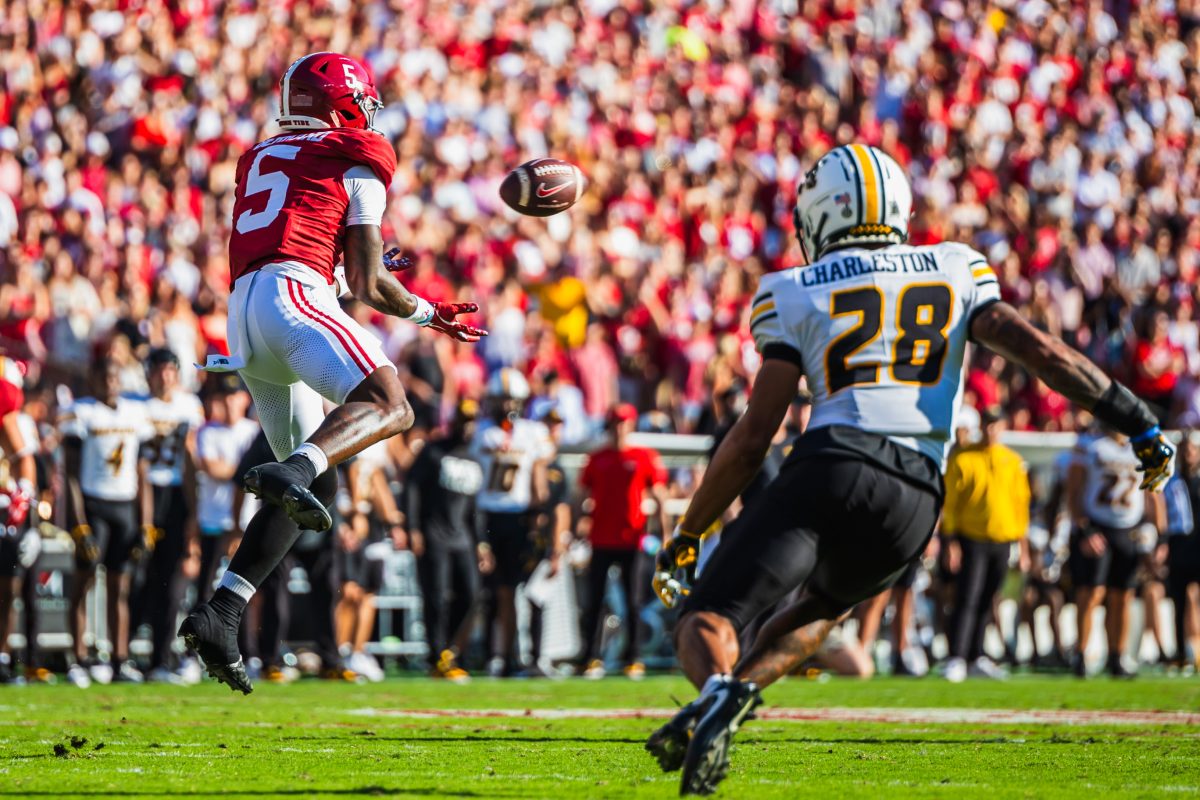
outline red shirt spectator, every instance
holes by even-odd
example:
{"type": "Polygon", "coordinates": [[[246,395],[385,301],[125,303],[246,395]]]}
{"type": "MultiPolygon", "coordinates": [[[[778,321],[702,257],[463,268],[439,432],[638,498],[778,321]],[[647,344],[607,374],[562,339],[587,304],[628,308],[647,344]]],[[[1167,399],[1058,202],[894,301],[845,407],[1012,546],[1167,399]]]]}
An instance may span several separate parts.
{"type": "Polygon", "coordinates": [[[645,532],[647,518],[642,506],[645,497],[654,487],[666,485],[667,473],[657,453],[650,449],[624,444],[625,433],[631,430],[637,416],[636,410],[627,404],[621,404],[612,413],[615,418],[614,443],[590,454],[580,478],[581,485],[590,495],[593,503],[591,538],[592,548],[599,550],[634,550],[645,532]]]}

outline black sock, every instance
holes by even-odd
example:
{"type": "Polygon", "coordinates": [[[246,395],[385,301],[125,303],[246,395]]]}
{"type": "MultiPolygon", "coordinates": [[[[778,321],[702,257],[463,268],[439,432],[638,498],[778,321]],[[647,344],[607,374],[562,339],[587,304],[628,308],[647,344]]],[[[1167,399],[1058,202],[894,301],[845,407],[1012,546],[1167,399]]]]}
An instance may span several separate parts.
{"type": "MultiPolygon", "coordinates": [[[[291,549],[300,534],[299,526],[289,518],[282,508],[265,503],[248,524],[242,541],[232,559],[228,569],[258,588],[291,549]]],[[[333,501],[337,488],[337,472],[331,469],[311,481],[310,488],[320,501],[327,505],[333,501]]],[[[311,462],[306,458],[292,457],[305,464],[305,469],[311,472],[311,462]]]]}
{"type": "Polygon", "coordinates": [[[312,461],[308,457],[297,454],[293,454],[286,459],[283,464],[288,465],[302,471],[303,475],[303,481],[296,481],[305,487],[309,487],[317,477],[316,469],[312,461]]]}
{"type": "Polygon", "coordinates": [[[232,626],[237,626],[240,622],[242,614],[247,605],[247,601],[237,594],[222,586],[217,588],[212,597],[208,602],[209,606],[225,621],[232,626]]]}

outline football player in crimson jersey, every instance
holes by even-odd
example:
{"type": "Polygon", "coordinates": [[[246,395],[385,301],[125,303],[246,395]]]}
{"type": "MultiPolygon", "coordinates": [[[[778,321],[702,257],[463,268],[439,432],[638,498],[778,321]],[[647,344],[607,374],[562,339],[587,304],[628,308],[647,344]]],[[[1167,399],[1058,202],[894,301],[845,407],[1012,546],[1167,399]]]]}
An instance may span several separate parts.
{"type": "Polygon", "coordinates": [[[245,489],[267,501],[249,525],[216,594],[186,618],[179,631],[216,679],[248,694],[251,689],[235,641],[245,603],[293,545],[301,528],[325,531],[332,525],[327,506],[336,495],[336,466],[372,444],[410,428],[414,416],[396,372],[377,339],[340,309],[335,267],[342,260],[349,290],[369,307],[471,343],[487,333],[457,320],[457,315],[477,311],[475,304],[431,303],[410,293],[388,273],[408,266],[393,250],[384,255],[380,225],[396,162],[392,147],[371,125],[381,103],[368,71],[354,59],[335,53],[315,53],[296,60],[281,78],[281,133],[254,146],[238,160],[230,251],[232,287],[228,327],[231,355],[209,358],[210,371],[238,371],[253,397],[260,421],[279,462],[258,466],[245,476],[245,489]],[[338,407],[324,416],[323,397],[338,407]]]}

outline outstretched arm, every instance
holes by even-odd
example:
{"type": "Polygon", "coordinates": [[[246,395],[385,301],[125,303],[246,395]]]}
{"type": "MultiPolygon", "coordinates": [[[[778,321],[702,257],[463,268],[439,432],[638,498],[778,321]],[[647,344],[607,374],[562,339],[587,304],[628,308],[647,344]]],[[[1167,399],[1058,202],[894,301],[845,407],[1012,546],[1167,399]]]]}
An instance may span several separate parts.
{"type": "Polygon", "coordinates": [[[381,313],[408,319],[417,311],[418,299],[388,272],[383,262],[383,243],[380,227],[376,225],[351,225],[346,228],[343,246],[347,280],[354,296],[381,313]]]}
{"type": "Polygon", "coordinates": [[[994,302],[977,313],[971,323],[971,335],[978,342],[1006,358],[1019,364],[1041,379],[1050,387],[1091,412],[1099,421],[1131,438],[1144,473],[1142,488],[1158,490],[1173,474],[1174,449],[1159,432],[1156,418],[1147,406],[1123,385],[1107,376],[1092,362],[1057,338],[1034,327],[1006,302],[994,302]]]}

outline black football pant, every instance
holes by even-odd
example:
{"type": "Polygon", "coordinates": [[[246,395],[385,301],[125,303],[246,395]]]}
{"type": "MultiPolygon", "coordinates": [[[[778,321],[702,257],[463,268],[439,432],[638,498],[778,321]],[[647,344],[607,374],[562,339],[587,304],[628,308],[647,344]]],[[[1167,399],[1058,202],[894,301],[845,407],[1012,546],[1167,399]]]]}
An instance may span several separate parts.
{"type": "Polygon", "coordinates": [[[622,587],[626,600],[628,618],[625,622],[627,635],[621,658],[621,663],[627,665],[634,662],[637,645],[640,640],[640,604],[642,599],[636,574],[637,550],[604,550],[594,549],[592,555],[587,577],[582,633],[585,644],[585,663],[600,657],[603,638],[603,629],[600,624],[603,618],[604,600],[608,575],[611,567],[616,564],[620,571],[622,587]]]}
{"type": "Polygon", "coordinates": [[[144,621],[150,625],[152,651],[149,665],[150,669],[169,665],[170,648],[176,636],[179,607],[186,589],[186,583],[180,574],[180,565],[184,556],[185,540],[184,530],[190,510],[181,486],[154,486],[153,490],[154,524],[162,533],[150,555],[145,582],[142,588],[140,606],[144,621]]]}
{"type": "Polygon", "coordinates": [[[461,628],[475,606],[481,583],[474,547],[448,548],[427,541],[425,551],[418,561],[418,576],[423,597],[423,612],[430,665],[436,663],[442,651],[451,647],[461,628]]]}
{"type": "Polygon", "coordinates": [[[956,605],[951,619],[950,636],[951,656],[971,660],[983,655],[984,634],[992,615],[993,601],[1007,574],[1011,543],[981,542],[960,536],[962,558],[957,580],[956,605]]]}

